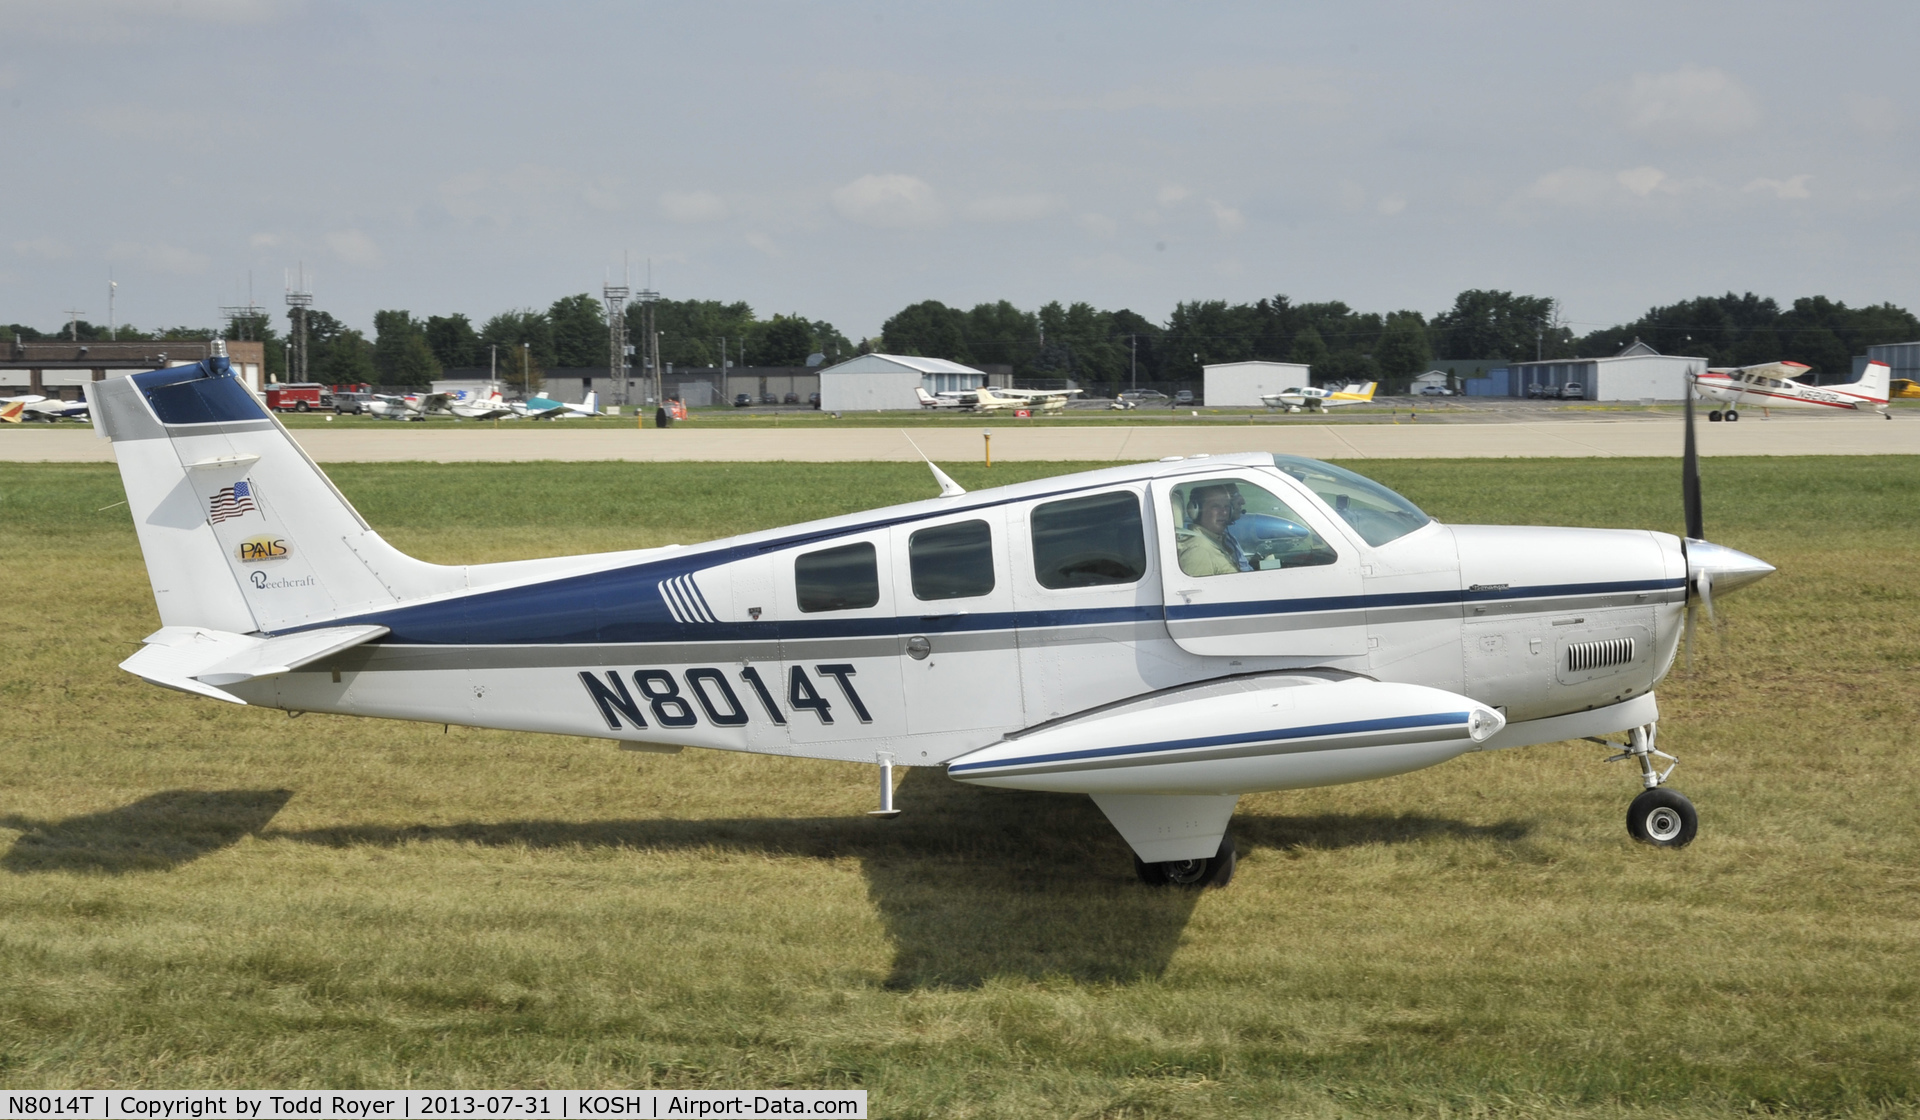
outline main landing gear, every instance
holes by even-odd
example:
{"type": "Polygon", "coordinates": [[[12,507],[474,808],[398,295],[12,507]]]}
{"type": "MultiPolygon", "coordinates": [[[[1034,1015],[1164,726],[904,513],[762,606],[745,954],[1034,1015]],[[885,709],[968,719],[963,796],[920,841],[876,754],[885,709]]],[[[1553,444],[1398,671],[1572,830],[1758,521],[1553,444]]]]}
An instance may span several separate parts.
{"type": "Polygon", "coordinates": [[[1191,888],[1224,887],[1230,882],[1237,864],[1237,853],[1231,832],[1223,835],[1215,855],[1210,858],[1148,863],[1135,856],[1135,870],[1142,881],[1151,886],[1173,886],[1191,888]]]}
{"type": "Polygon", "coordinates": [[[1723,412],[1716,410],[1709,411],[1707,417],[1710,422],[1738,422],[1739,414],[1736,409],[1729,408],[1723,412]]]}
{"type": "Polygon", "coordinates": [[[1605,761],[1636,759],[1645,788],[1630,804],[1627,815],[1627,830],[1634,839],[1659,847],[1680,848],[1692,842],[1698,830],[1697,812],[1688,798],[1662,785],[1678,761],[1675,757],[1655,748],[1656,723],[1630,730],[1627,748],[1605,761]],[[1670,763],[1664,770],[1657,769],[1654,762],[1656,756],[1670,763]]]}

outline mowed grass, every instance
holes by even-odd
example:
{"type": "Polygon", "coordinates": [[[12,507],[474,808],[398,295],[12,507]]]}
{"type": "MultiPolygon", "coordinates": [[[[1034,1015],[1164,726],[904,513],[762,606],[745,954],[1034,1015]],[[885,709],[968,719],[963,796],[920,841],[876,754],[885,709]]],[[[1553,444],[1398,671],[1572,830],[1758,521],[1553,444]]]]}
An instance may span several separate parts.
{"type": "MultiPolygon", "coordinates": [[[[865,1087],[876,1116],[1908,1115],[1920,1108],[1920,785],[1910,753],[1920,692],[1920,461],[1836,458],[1705,461],[1708,536],[1779,564],[1779,574],[1722,602],[1723,624],[1663,687],[1662,745],[1683,758],[1674,780],[1701,808],[1701,839],[1678,853],[1632,844],[1622,824],[1636,781],[1590,742],[1474,756],[1386,782],[1244,798],[1234,825],[1243,859],[1232,887],[1192,895],[1137,886],[1126,849],[1086,798],[978,791],[917,769],[903,779],[898,821],[873,821],[870,768],[716,753],[632,754],[592,741],[235,708],[151,688],[114,668],[158,622],[112,467],[0,464],[0,554],[12,579],[0,656],[0,1075],[5,1086],[865,1087]]],[[[395,465],[333,467],[342,490],[399,546],[436,561],[482,560],[687,541],[932,495],[925,468],[897,464],[395,465]]],[[[1652,460],[1371,462],[1365,469],[1446,520],[1679,527],[1676,465],[1652,460]]],[[[1059,463],[950,468],[969,488],[1076,469],[1059,463]]]]}

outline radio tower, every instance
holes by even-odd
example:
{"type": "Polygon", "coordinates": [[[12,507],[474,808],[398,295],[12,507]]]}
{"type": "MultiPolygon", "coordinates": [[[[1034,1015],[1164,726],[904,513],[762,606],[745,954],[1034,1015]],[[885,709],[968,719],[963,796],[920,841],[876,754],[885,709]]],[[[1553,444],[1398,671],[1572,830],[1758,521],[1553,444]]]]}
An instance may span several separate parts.
{"type": "Polygon", "coordinates": [[[627,370],[629,350],[625,308],[630,292],[623,279],[623,285],[607,283],[603,286],[603,298],[606,308],[609,337],[609,374],[611,382],[617,387],[617,403],[628,404],[629,391],[627,370]]]}
{"type": "Polygon", "coordinates": [[[306,289],[304,281],[304,262],[300,265],[298,286],[288,288],[284,300],[292,310],[293,328],[289,359],[288,377],[290,382],[306,382],[308,377],[307,312],[313,301],[312,293],[306,289]]]}
{"type": "Polygon", "coordinates": [[[653,399],[657,407],[664,407],[664,396],[657,334],[655,328],[654,305],[660,298],[660,294],[650,287],[651,267],[649,259],[648,276],[650,286],[633,293],[633,300],[642,307],[642,329],[641,354],[644,380],[651,386],[653,399]]]}

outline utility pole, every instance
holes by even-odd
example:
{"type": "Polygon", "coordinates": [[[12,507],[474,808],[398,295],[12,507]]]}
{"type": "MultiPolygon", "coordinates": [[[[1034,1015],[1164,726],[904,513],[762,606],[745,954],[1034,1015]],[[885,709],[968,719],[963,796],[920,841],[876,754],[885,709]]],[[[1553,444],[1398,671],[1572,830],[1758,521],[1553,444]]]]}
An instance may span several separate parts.
{"type": "Polygon", "coordinates": [[[1130,388],[1137,391],[1137,335],[1130,333],[1130,388]]]}
{"type": "Polygon", "coordinates": [[[523,356],[523,398],[531,397],[530,382],[530,342],[522,342],[523,356]]]}
{"type": "Polygon", "coordinates": [[[109,317],[108,330],[109,340],[113,340],[116,336],[114,307],[117,290],[117,284],[113,279],[112,269],[110,267],[109,276],[109,317]]]}
{"type": "Polygon", "coordinates": [[[76,342],[78,341],[77,330],[77,324],[79,316],[86,313],[83,311],[70,309],[66,312],[70,317],[70,331],[71,339],[76,342]]]}

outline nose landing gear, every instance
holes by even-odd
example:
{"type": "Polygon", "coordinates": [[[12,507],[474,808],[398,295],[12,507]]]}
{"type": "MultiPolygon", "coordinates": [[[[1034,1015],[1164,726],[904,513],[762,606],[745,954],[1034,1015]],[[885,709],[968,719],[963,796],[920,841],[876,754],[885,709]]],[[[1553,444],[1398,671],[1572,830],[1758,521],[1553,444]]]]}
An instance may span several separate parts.
{"type": "Polygon", "coordinates": [[[1677,763],[1677,758],[1655,748],[1656,724],[1631,729],[1625,749],[1605,760],[1609,762],[1627,759],[1637,759],[1645,789],[1630,804],[1627,816],[1627,830],[1634,839],[1659,847],[1680,848],[1692,842],[1698,830],[1697,812],[1689,799],[1663,785],[1677,763]],[[1665,769],[1657,769],[1654,760],[1656,756],[1670,763],[1665,769]]]}

